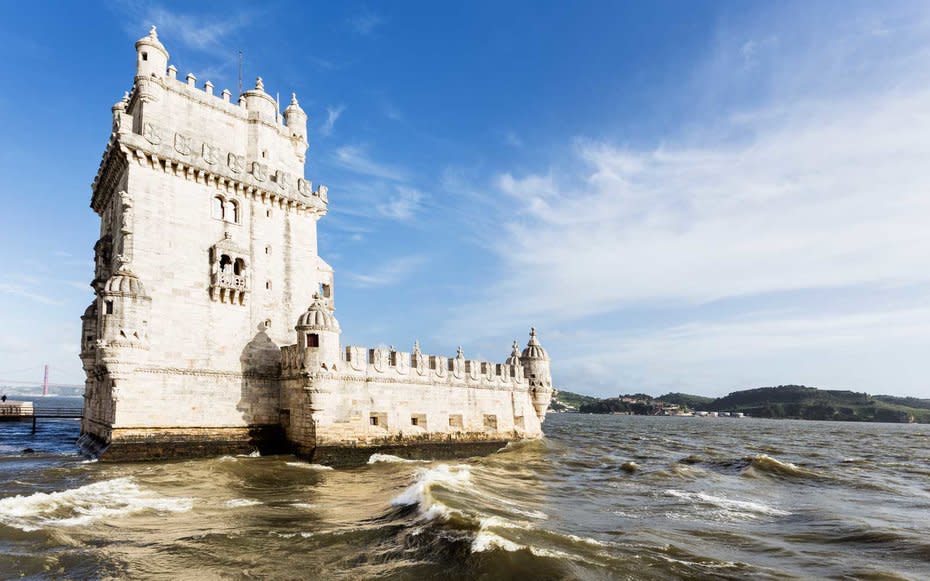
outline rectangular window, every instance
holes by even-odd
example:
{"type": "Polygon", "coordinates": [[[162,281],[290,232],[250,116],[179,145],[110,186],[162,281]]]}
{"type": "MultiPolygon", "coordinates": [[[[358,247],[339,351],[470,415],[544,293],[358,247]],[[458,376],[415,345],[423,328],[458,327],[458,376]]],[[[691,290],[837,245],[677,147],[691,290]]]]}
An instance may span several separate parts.
{"type": "Polygon", "coordinates": [[[370,418],[370,425],[374,426],[378,426],[379,424],[379,419],[377,415],[371,415],[370,418]]]}
{"type": "Polygon", "coordinates": [[[449,426],[454,430],[461,430],[463,427],[463,415],[449,415],[449,426]]]}
{"type": "Polygon", "coordinates": [[[388,427],[387,414],[382,412],[371,412],[369,418],[370,426],[377,427],[381,429],[385,429],[388,427]]]}
{"type": "Polygon", "coordinates": [[[497,430],[498,426],[497,419],[496,415],[490,414],[484,414],[484,428],[487,430],[497,430]]]}
{"type": "Polygon", "coordinates": [[[306,348],[315,348],[319,347],[319,334],[307,334],[306,339],[306,348]]]}
{"type": "Polygon", "coordinates": [[[425,430],[427,427],[427,419],[426,414],[417,413],[411,415],[411,425],[421,428],[425,430]]]}
{"type": "Polygon", "coordinates": [[[109,315],[114,313],[114,306],[113,301],[105,301],[105,314],[109,315]]]}

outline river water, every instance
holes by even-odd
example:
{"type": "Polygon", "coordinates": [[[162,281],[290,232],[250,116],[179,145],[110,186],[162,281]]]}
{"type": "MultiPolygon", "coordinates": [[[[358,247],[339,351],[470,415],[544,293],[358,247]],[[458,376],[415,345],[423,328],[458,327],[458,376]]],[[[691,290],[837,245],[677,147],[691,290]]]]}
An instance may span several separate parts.
{"type": "Polygon", "coordinates": [[[294,457],[225,457],[201,460],[116,465],[83,461],[73,453],[77,421],[44,421],[33,437],[30,424],[0,424],[0,578],[120,578],[199,579],[259,578],[392,579],[470,578],[493,579],[930,579],[930,426],[710,418],[665,418],[563,414],[548,416],[544,441],[516,444],[488,457],[441,462],[411,462],[375,454],[367,466],[334,470],[297,461],[294,457]]]}

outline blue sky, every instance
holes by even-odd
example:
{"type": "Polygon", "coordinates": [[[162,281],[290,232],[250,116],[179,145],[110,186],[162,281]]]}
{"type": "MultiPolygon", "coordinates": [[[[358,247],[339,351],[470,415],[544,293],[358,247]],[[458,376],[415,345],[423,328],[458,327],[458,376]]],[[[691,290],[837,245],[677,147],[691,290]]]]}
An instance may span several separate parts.
{"type": "Polygon", "coordinates": [[[924,3],[583,2],[225,3],[0,3],[3,91],[0,95],[0,165],[4,211],[0,220],[0,379],[38,379],[47,361],[54,381],[79,384],[79,316],[91,298],[92,252],[99,222],[88,207],[91,183],[110,129],[110,107],[132,83],[135,41],[155,23],[181,77],[188,72],[236,92],[236,51],[243,50],[247,87],[261,74],[270,93],[297,94],[311,118],[307,178],[330,187],[330,212],[320,227],[320,252],[336,269],[337,306],[345,344],[410,346],[418,337],[425,349],[501,361],[534,324],[551,355],[557,387],[590,394],[683,391],[715,395],[747,387],[791,383],[930,397],[930,5],[924,3]]]}

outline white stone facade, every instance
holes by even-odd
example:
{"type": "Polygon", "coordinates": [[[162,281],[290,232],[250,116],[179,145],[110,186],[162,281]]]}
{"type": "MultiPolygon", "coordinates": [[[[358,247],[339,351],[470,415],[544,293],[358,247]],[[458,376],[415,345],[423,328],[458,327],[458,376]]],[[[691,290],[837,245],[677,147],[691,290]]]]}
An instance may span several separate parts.
{"type": "Polygon", "coordinates": [[[334,311],[333,271],[317,252],[317,221],[327,212],[327,189],[304,180],[308,119],[294,96],[283,114],[260,80],[233,103],[229,91],[214,96],[211,82],[198,88],[192,74],[180,80],[154,30],[136,43],[137,68],[132,90],[113,106],[113,130],[94,184],[91,206],[101,219],[100,238],[95,247],[95,299],[82,318],[81,358],[87,375],[81,445],[112,459],[211,454],[251,446],[254,439],[279,433],[305,457],[327,449],[327,460],[338,462],[338,450],[472,442],[498,442],[542,435],[540,426],[552,392],[548,358],[533,334],[527,349],[500,364],[421,355],[418,346],[413,353],[341,347],[334,311]]]}

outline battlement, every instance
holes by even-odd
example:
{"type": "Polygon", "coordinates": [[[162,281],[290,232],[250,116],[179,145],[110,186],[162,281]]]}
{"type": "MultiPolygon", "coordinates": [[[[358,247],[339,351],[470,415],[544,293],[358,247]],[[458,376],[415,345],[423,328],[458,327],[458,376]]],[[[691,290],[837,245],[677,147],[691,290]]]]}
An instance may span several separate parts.
{"type": "Polygon", "coordinates": [[[387,348],[369,348],[358,346],[346,346],[337,363],[328,365],[324,363],[317,369],[313,369],[312,353],[298,344],[282,347],[282,376],[287,377],[315,371],[336,373],[346,377],[383,382],[401,382],[456,385],[464,387],[480,387],[492,389],[526,390],[528,386],[522,365],[518,363],[497,363],[486,361],[465,359],[461,354],[455,357],[408,352],[387,348]]]}

